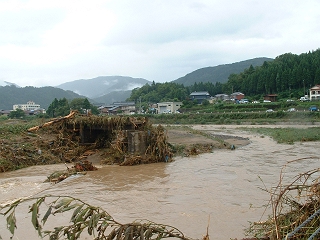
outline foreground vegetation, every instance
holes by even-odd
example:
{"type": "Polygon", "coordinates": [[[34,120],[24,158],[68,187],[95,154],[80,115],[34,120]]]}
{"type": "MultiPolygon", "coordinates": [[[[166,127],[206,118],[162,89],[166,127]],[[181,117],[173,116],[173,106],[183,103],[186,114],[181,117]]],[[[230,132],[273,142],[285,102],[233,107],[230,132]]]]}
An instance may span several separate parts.
{"type": "Polygon", "coordinates": [[[275,186],[271,189],[264,189],[270,196],[270,200],[265,207],[270,209],[272,212],[266,221],[260,222],[252,222],[247,230],[247,234],[255,237],[259,239],[277,240],[284,239],[309,239],[307,240],[319,239],[320,211],[320,194],[319,183],[320,179],[319,174],[320,169],[313,169],[301,173],[289,182],[284,182],[285,168],[295,162],[306,162],[310,159],[305,158],[303,159],[297,159],[288,163],[283,168],[280,175],[280,180],[277,186],[275,186]]]}
{"type": "MultiPolygon", "coordinates": [[[[47,237],[54,240],[61,239],[67,239],[74,240],[79,238],[86,233],[95,239],[100,240],[104,239],[113,240],[125,239],[126,240],[134,239],[147,240],[152,239],[173,238],[187,240],[190,238],[185,237],[181,231],[174,227],[143,220],[126,224],[122,224],[113,219],[113,217],[104,210],[98,207],[92,206],[78,199],[67,196],[45,196],[37,198],[20,199],[12,203],[0,207],[0,214],[6,217],[8,229],[13,236],[17,227],[16,210],[18,206],[25,202],[30,202],[33,204],[29,208],[29,213],[31,213],[31,222],[34,228],[37,232],[40,238],[47,237]],[[71,210],[74,210],[70,218],[69,225],[63,226],[57,226],[52,230],[45,230],[44,226],[47,220],[62,215],[71,210]]],[[[208,237],[203,238],[208,240],[208,237]]]]}

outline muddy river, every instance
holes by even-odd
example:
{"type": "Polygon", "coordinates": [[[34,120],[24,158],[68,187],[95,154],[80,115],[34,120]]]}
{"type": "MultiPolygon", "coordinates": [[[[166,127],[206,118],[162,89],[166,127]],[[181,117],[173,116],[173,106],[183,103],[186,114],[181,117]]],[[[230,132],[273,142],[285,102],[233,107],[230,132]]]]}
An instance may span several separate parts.
{"type": "MultiPolygon", "coordinates": [[[[236,126],[196,126],[195,128],[214,133],[241,136],[249,139],[251,144],[231,150],[215,150],[211,153],[199,155],[194,157],[178,158],[173,162],[129,167],[95,165],[100,169],[84,176],[72,177],[57,184],[43,183],[47,176],[57,170],[65,169],[65,165],[37,166],[12,172],[0,173],[0,203],[5,203],[21,197],[32,196],[42,196],[47,194],[60,195],[70,195],[80,199],[92,205],[102,207],[118,221],[124,223],[131,222],[137,219],[145,219],[177,227],[187,236],[193,238],[200,238],[205,234],[209,223],[209,234],[211,239],[245,238],[244,229],[249,226],[249,221],[258,221],[267,217],[262,206],[268,202],[270,196],[260,188],[271,188],[279,182],[280,169],[289,161],[304,158],[312,158],[308,160],[296,161],[285,168],[285,176],[289,179],[299,173],[319,167],[319,142],[310,142],[296,143],[292,145],[278,144],[269,138],[239,130],[236,126]]],[[[12,239],[37,239],[29,219],[25,222],[27,209],[23,209],[17,215],[18,228],[16,236],[12,239]]],[[[0,220],[0,232],[3,239],[10,239],[3,216],[0,220]]],[[[57,218],[55,223],[59,224],[61,219],[57,218]]]]}

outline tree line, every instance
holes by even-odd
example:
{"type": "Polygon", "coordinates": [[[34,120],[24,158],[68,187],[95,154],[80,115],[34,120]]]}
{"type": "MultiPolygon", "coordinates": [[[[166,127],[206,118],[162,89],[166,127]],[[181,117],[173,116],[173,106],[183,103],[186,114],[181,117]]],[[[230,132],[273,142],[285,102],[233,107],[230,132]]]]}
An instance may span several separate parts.
{"type": "MultiPolygon", "coordinates": [[[[82,114],[87,114],[89,110],[91,114],[99,114],[97,107],[93,105],[89,102],[87,98],[76,98],[69,101],[65,98],[57,99],[56,97],[49,106],[45,114],[41,114],[41,117],[56,117],[65,116],[69,114],[71,110],[75,110],[82,114]]],[[[20,109],[16,109],[15,111],[11,111],[9,115],[7,116],[10,118],[24,118],[26,114],[25,113],[24,111],[20,109]]]]}
{"type": "MultiPolygon", "coordinates": [[[[144,109],[148,109],[149,104],[165,101],[182,101],[186,106],[190,105],[189,96],[191,92],[198,91],[208,91],[211,96],[223,93],[228,94],[235,92],[241,92],[245,94],[247,98],[258,99],[262,99],[263,95],[270,94],[278,94],[278,99],[287,98],[297,98],[306,94],[309,88],[320,83],[320,49],[314,51],[298,55],[290,53],[283,54],[277,57],[272,61],[266,61],[260,66],[253,67],[252,65],[239,74],[231,74],[226,83],[214,82],[196,82],[190,86],[185,86],[182,84],[172,82],[158,83],[152,82],[150,85],[146,84],[142,87],[133,89],[128,101],[135,101],[137,105],[140,103],[144,109]]],[[[77,110],[82,113],[86,110],[90,109],[93,114],[99,114],[98,109],[85,98],[76,98],[70,101],[65,98],[58,99],[56,97],[53,102],[49,105],[47,112],[47,116],[52,117],[63,116],[69,114],[70,110],[77,110]]],[[[23,112],[11,112],[13,118],[21,117],[23,112]]]]}
{"type": "Polygon", "coordinates": [[[55,98],[51,104],[49,106],[46,112],[46,113],[49,117],[53,117],[64,116],[69,114],[71,110],[75,110],[83,114],[87,113],[89,111],[93,114],[98,114],[99,112],[96,106],[92,105],[88,100],[87,98],[76,98],[70,101],[70,102],[65,98],[59,99],[59,100],[55,98]]]}
{"type": "Polygon", "coordinates": [[[248,96],[258,99],[267,94],[278,94],[279,98],[288,98],[292,97],[297,98],[306,94],[309,88],[320,83],[320,49],[299,55],[288,53],[278,56],[272,61],[265,61],[262,66],[251,67],[238,74],[231,74],[226,83],[199,82],[189,86],[185,86],[182,84],[170,82],[146,84],[140,88],[133,89],[131,95],[127,100],[139,102],[154,103],[164,101],[182,101],[187,100],[190,93],[194,91],[208,91],[211,96],[222,93],[229,94],[236,92],[241,92],[248,96]]]}

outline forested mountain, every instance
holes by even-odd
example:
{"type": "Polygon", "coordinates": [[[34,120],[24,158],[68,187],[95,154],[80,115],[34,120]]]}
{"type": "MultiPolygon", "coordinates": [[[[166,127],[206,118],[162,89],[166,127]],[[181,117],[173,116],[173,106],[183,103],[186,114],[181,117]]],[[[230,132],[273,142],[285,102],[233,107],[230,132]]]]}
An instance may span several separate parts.
{"type": "Polygon", "coordinates": [[[248,68],[252,65],[253,67],[257,66],[261,66],[265,61],[269,62],[274,60],[270,58],[256,58],[243,61],[230,64],[218,65],[219,66],[201,68],[190,73],[185,76],[171,82],[182,84],[185,86],[190,86],[196,83],[202,82],[204,83],[208,82],[215,83],[219,82],[222,83],[226,83],[230,74],[237,74],[242,72],[248,68]]]}
{"type": "Polygon", "coordinates": [[[133,101],[140,101],[140,97],[142,102],[155,103],[162,101],[182,100],[186,98],[189,94],[189,90],[182,84],[174,83],[175,82],[158,83],[152,82],[152,84],[151,85],[147,84],[140,88],[133,89],[130,98],[128,98],[128,100],[133,101]]]}
{"type": "Polygon", "coordinates": [[[129,99],[133,100],[141,98],[141,102],[155,102],[172,100],[176,99],[182,101],[188,98],[189,93],[193,91],[208,91],[211,96],[223,93],[230,94],[233,92],[239,91],[243,93],[247,96],[258,98],[266,94],[277,94],[281,97],[293,97],[297,98],[304,95],[310,87],[320,83],[320,48],[318,50],[298,55],[287,53],[279,56],[273,61],[266,61],[260,66],[254,67],[251,65],[239,74],[231,74],[225,83],[215,82],[197,82],[189,86],[185,86],[174,81],[169,83],[157,83],[147,84],[140,88],[133,90],[129,99]]]}
{"type": "Polygon", "coordinates": [[[111,92],[116,91],[124,91],[131,90],[137,87],[140,87],[147,83],[152,83],[145,79],[140,78],[136,78],[121,76],[101,76],[96,78],[90,79],[85,79],[77,80],[65,83],[57,86],[59,88],[66,90],[70,90],[81,95],[86,96],[92,99],[94,98],[98,98],[111,92]]]}
{"type": "Polygon", "coordinates": [[[86,98],[83,96],[81,96],[71,91],[66,91],[58,88],[50,87],[43,87],[39,88],[33,87],[28,87],[20,88],[12,85],[10,86],[0,86],[0,109],[7,110],[12,109],[14,104],[25,104],[29,101],[33,101],[37,104],[40,104],[41,108],[47,109],[48,107],[55,98],[60,99],[65,98],[69,100],[77,98],[86,98]]]}
{"type": "MultiPolygon", "coordinates": [[[[82,91],[88,91],[86,95],[100,95],[94,99],[97,102],[106,104],[124,100],[128,96],[128,100],[154,103],[162,101],[183,100],[187,99],[191,91],[207,91],[213,96],[217,94],[224,93],[228,94],[238,91],[242,92],[247,96],[257,97],[273,93],[277,94],[281,97],[291,96],[296,98],[304,95],[310,87],[320,83],[320,49],[314,51],[298,55],[290,53],[283,54],[277,57],[271,62],[270,59],[258,58],[263,61],[262,65],[256,66],[250,65],[237,74],[231,74],[226,82],[198,81],[194,81],[191,85],[185,86],[176,81],[164,83],[160,83],[150,82],[144,79],[137,80],[136,85],[146,84],[133,90],[129,97],[129,91],[122,90],[114,95],[106,95],[106,93],[116,89],[110,86],[118,86],[124,88],[130,88],[134,86],[133,78],[127,77],[99,77],[91,80],[82,80],[66,83],[65,86],[74,86],[74,91],[77,91],[76,85],[82,91]]],[[[65,91],[61,89],[53,87],[44,87],[40,88],[30,87],[20,88],[13,85],[0,86],[0,108],[5,110],[12,109],[13,104],[19,104],[26,103],[31,100],[39,104],[44,108],[47,108],[55,98],[59,99],[64,98],[71,100],[75,98],[86,98],[71,91],[65,91]]],[[[205,68],[194,71],[186,76],[190,77],[197,72],[202,72],[209,68],[205,68]]]]}
{"type": "Polygon", "coordinates": [[[239,91],[244,93],[247,95],[270,94],[278,94],[282,92],[295,92],[300,91],[300,96],[304,95],[303,91],[308,89],[313,86],[320,83],[320,48],[318,50],[298,55],[290,53],[288,53],[278,56],[273,62],[265,62],[262,66],[256,67],[251,67],[239,74],[231,74],[228,81],[224,87],[225,91],[233,89],[235,91],[239,91]]]}

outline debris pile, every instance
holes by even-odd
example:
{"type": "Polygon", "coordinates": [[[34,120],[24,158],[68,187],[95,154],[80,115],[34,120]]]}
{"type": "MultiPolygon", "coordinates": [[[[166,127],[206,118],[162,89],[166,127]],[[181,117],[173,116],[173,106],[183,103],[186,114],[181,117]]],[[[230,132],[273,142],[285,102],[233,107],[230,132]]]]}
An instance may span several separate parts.
{"type": "Polygon", "coordinates": [[[53,119],[37,126],[30,127],[11,140],[1,139],[1,154],[0,159],[8,165],[2,164],[0,170],[2,172],[33,165],[60,163],[73,163],[84,160],[90,151],[99,153],[102,159],[102,163],[108,164],[131,165],[158,162],[166,162],[171,160],[172,154],[167,142],[167,137],[163,127],[153,127],[146,117],[102,116],[85,116],[81,115],[76,112],[72,112],[64,117],[53,119]]]}

